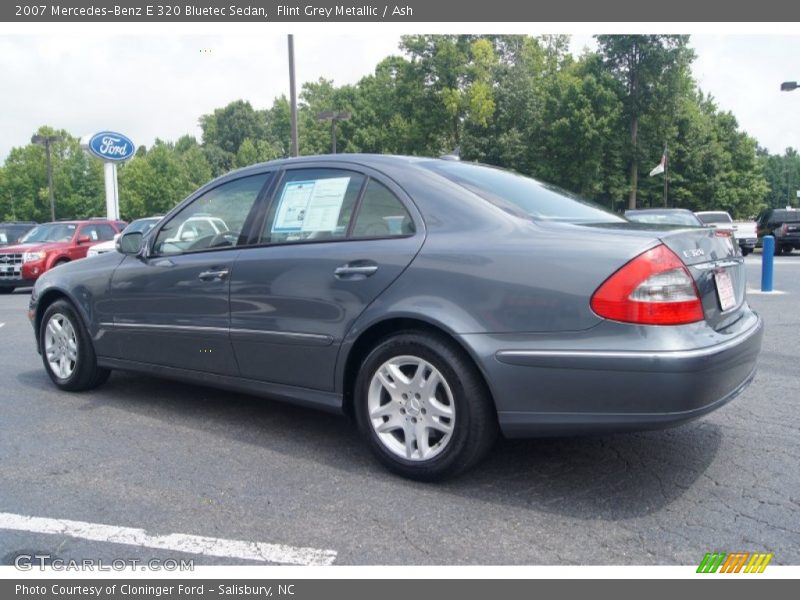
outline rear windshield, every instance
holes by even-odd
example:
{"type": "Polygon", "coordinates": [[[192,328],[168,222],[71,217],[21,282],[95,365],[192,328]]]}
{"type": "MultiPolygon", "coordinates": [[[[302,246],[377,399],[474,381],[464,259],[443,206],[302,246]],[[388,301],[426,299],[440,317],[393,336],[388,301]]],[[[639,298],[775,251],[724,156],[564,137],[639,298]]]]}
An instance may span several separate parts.
{"type": "Polygon", "coordinates": [[[693,227],[701,227],[702,225],[693,214],[682,212],[667,213],[647,212],[643,212],[639,213],[635,212],[625,212],[626,219],[636,222],[659,225],[677,225],[693,227]]]}
{"type": "Polygon", "coordinates": [[[711,213],[707,214],[699,214],[697,215],[703,222],[707,224],[724,223],[728,223],[732,222],[731,217],[726,213],[711,213]]]}
{"type": "Polygon", "coordinates": [[[775,209],[769,217],[769,220],[775,222],[793,222],[800,221],[800,210],[775,209]]]}
{"type": "Polygon", "coordinates": [[[623,222],[625,220],[596,204],[555,186],[497,168],[454,161],[431,161],[424,166],[496,205],[511,212],[543,220],[596,223],[607,222],[623,222]]]}

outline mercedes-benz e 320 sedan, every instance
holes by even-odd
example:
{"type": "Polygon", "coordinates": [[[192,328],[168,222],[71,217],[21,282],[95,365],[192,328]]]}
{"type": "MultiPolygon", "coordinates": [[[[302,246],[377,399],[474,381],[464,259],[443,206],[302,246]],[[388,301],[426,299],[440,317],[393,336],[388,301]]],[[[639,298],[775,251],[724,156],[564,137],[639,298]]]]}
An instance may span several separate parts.
{"type": "Polygon", "coordinates": [[[762,336],[762,322],[746,303],[744,262],[730,236],[714,229],[658,229],[652,225],[632,223],[552,186],[499,169],[447,160],[369,155],[337,155],[276,161],[239,170],[212,181],[177,206],[144,237],[136,232],[120,236],[117,252],[64,265],[40,277],[31,296],[30,316],[45,369],[56,386],[74,392],[103,384],[112,369],[135,371],[241,391],[352,415],[374,453],[390,469],[415,479],[433,479],[465,470],[486,454],[498,432],[513,437],[656,428],[679,424],[718,408],[739,394],[752,379],[762,336]],[[219,227],[186,227],[209,220],[219,227]]]}

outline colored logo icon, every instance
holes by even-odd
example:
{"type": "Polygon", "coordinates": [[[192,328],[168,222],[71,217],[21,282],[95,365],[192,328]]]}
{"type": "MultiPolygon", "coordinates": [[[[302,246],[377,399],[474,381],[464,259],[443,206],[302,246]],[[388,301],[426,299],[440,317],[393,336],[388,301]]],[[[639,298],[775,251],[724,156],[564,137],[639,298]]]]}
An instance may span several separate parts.
{"type": "Polygon", "coordinates": [[[696,571],[698,573],[763,573],[773,556],[773,553],[754,553],[741,552],[737,553],[706,553],[696,571]]]}

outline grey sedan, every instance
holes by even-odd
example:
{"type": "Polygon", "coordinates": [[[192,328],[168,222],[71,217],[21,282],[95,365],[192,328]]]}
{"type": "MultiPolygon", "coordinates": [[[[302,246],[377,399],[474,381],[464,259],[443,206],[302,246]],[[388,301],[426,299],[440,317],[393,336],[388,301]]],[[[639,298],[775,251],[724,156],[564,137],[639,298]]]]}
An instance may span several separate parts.
{"type": "Polygon", "coordinates": [[[535,436],[657,428],[683,423],[724,405],[752,381],[762,336],[762,322],[746,303],[743,261],[729,235],[714,229],[669,229],[629,222],[558,188],[504,170],[453,161],[391,156],[341,155],[276,161],[239,170],[212,181],[178,205],[147,234],[128,232],[118,240],[119,252],[65,265],[40,277],[32,293],[29,314],[46,371],[56,387],[73,392],[100,386],[115,368],[216,386],[351,415],[380,462],[401,475],[428,480],[458,473],[480,461],[500,432],[507,436],[535,436]],[[187,226],[214,221],[225,227],[187,226]]]}

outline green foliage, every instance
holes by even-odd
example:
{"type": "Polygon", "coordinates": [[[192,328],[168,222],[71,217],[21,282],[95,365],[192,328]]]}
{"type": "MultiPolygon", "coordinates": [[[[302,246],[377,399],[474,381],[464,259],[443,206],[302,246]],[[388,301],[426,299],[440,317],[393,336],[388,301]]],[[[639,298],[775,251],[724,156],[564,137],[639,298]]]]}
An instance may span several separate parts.
{"type": "MultiPolygon", "coordinates": [[[[757,148],[755,140],[740,130],[734,115],[720,110],[711,98],[699,91],[689,72],[694,55],[687,36],[655,35],[597,36],[599,50],[572,57],[567,36],[476,35],[414,35],[401,38],[400,55],[381,59],[373,72],[352,85],[338,86],[326,78],[302,85],[298,110],[300,151],[304,156],[331,152],[331,123],[317,119],[321,111],[351,111],[351,120],[337,122],[337,151],[437,156],[459,147],[462,158],[506,167],[559,185],[619,210],[632,202],[639,206],[662,206],[664,176],[645,176],[657,164],[666,145],[669,149],[669,205],[695,209],[726,209],[736,217],[751,217],[763,207],[796,203],[795,190],[800,188],[800,156],[791,148],[778,157],[757,148]]],[[[187,135],[172,143],[157,141],[151,148],[139,147],[134,158],[120,167],[120,201],[124,219],[165,212],[207,180],[233,169],[290,155],[290,108],[283,95],[265,109],[258,109],[241,99],[200,117],[201,143],[187,135]]],[[[42,127],[39,133],[63,135],[64,140],[52,147],[57,217],[76,217],[104,213],[102,164],[81,151],[77,140],[65,132],[42,127]]],[[[0,169],[0,218],[49,220],[49,204],[43,147],[29,145],[13,149],[0,169]]]]}
{"type": "Polygon", "coordinates": [[[757,159],[763,170],[769,189],[764,198],[764,206],[776,208],[788,206],[797,207],[799,202],[797,192],[800,188],[800,155],[796,149],[790,147],[785,150],[784,155],[770,155],[763,149],[757,149],[757,159]]]}

